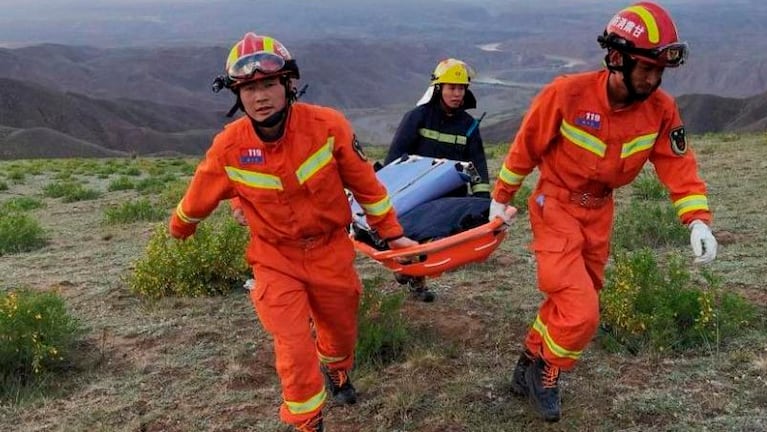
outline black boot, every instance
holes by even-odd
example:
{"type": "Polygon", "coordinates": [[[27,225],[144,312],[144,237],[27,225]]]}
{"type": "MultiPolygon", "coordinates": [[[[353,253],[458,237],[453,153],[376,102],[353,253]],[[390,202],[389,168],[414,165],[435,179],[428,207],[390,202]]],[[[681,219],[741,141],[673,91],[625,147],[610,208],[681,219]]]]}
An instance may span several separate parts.
{"type": "Polygon", "coordinates": [[[513,372],[511,387],[513,393],[520,396],[528,396],[528,390],[525,377],[527,369],[532,365],[536,358],[527,348],[520,355],[513,372]]]}
{"type": "Polygon", "coordinates": [[[413,277],[408,284],[410,292],[413,298],[420,301],[427,302],[434,302],[436,295],[426,287],[425,277],[413,277]]]}
{"type": "Polygon", "coordinates": [[[357,400],[356,390],[350,380],[348,374],[345,370],[337,369],[333,370],[323,365],[322,370],[325,377],[326,386],[335,401],[340,404],[347,405],[355,404],[357,400]]]}
{"type": "Polygon", "coordinates": [[[407,285],[412,298],[419,301],[427,302],[432,302],[436,299],[436,294],[428,289],[425,282],[425,277],[418,277],[395,273],[395,280],[402,285],[407,285]]]}
{"type": "Polygon", "coordinates": [[[558,381],[560,371],[558,367],[550,365],[541,358],[539,358],[530,365],[525,374],[527,388],[530,401],[536,410],[541,414],[545,421],[550,422],[554,422],[559,421],[561,414],[561,402],[558,381]]]}

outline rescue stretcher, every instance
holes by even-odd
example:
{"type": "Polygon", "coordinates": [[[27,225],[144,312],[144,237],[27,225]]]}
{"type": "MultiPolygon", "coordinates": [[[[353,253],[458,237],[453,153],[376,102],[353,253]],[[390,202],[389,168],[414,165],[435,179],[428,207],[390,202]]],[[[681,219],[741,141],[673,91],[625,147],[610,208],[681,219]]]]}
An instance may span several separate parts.
{"type": "MultiPolygon", "coordinates": [[[[385,244],[368,225],[361,207],[349,193],[353,219],[350,236],[357,250],[396,273],[412,276],[438,276],[445,272],[473,262],[482,262],[500,245],[506,234],[506,227],[500,219],[488,222],[486,212],[482,224],[452,235],[424,242],[409,248],[390,250],[385,249],[385,244]]],[[[420,205],[439,198],[459,187],[479,181],[479,177],[471,164],[453,160],[405,155],[377,171],[376,175],[387,188],[393,206],[400,217],[420,205]]]]}

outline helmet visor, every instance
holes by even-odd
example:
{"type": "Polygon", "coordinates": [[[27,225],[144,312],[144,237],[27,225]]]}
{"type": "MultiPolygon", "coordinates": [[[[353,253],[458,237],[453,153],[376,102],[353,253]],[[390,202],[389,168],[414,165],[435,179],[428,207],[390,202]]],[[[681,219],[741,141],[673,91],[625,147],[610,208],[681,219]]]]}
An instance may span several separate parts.
{"type": "Polygon", "coordinates": [[[286,61],[280,56],[272,53],[264,52],[257,53],[248,55],[241,58],[228,67],[227,74],[232,80],[247,80],[253,78],[257,72],[265,74],[272,74],[280,71],[285,67],[286,61]]]}

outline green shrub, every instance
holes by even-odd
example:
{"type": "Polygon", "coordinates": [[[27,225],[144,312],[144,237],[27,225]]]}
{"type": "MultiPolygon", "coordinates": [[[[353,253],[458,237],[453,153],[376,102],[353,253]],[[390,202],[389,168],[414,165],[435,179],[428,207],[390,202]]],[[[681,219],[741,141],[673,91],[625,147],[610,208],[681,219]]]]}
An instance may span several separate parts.
{"type": "Polygon", "coordinates": [[[174,182],[178,177],[174,174],[164,174],[166,175],[148,177],[137,182],[136,189],[140,194],[158,194],[163,192],[166,187],[166,183],[174,182]]]}
{"type": "Polygon", "coordinates": [[[27,211],[44,207],[45,203],[38,199],[33,197],[20,196],[11,198],[0,203],[0,212],[16,212],[27,211]]]}
{"type": "Polygon", "coordinates": [[[157,221],[165,219],[169,214],[165,209],[161,209],[152,204],[149,200],[144,198],[134,201],[130,201],[105,209],[104,214],[106,223],[111,224],[122,224],[143,221],[157,221]]]}
{"type": "Polygon", "coordinates": [[[64,196],[62,200],[64,202],[73,202],[91,200],[99,198],[102,194],[97,190],[86,188],[80,185],[79,187],[71,191],[64,196]]]}
{"type": "Polygon", "coordinates": [[[0,256],[9,253],[17,253],[30,251],[41,248],[47,243],[44,231],[36,220],[26,214],[13,212],[9,212],[0,214],[0,256]]]}
{"type": "Polygon", "coordinates": [[[122,174],[129,176],[140,176],[141,174],[141,170],[139,167],[133,166],[127,166],[122,170],[122,174]]]}
{"type": "Polygon", "coordinates": [[[25,172],[23,168],[12,168],[7,171],[6,176],[9,180],[12,180],[14,184],[21,184],[25,182],[26,176],[25,172]]]}
{"type": "Polygon", "coordinates": [[[67,171],[62,171],[53,176],[53,179],[62,182],[74,183],[76,179],[74,178],[74,174],[72,171],[66,170],[67,171]]]}
{"type": "Polygon", "coordinates": [[[600,336],[608,346],[616,343],[634,354],[648,349],[657,352],[675,352],[698,347],[717,347],[738,334],[743,329],[754,323],[756,316],[756,308],[734,293],[723,290],[719,279],[709,272],[703,272],[701,281],[694,280],[688,269],[690,261],[672,254],[665,266],[659,266],[651,250],[645,249],[634,252],[622,252],[616,255],[613,265],[608,269],[605,287],[600,294],[603,328],[607,330],[600,336]]]}
{"type": "Polygon", "coordinates": [[[62,202],[72,202],[88,200],[99,198],[101,194],[99,191],[87,188],[82,185],[67,181],[48,184],[43,189],[43,195],[52,198],[62,198],[62,202]]]}
{"type": "Polygon", "coordinates": [[[646,171],[636,178],[632,184],[632,195],[638,199],[645,200],[653,200],[668,199],[668,193],[664,186],[660,182],[655,174],[646,171]]]}
{"type": "Polygon", "coordinates": [[[181,200],[189,184],[189,180],[176,180],[165,185],[158,199],[158,206],[165,209],[171,209],[176,207],[176,206],[181,200]]]}
{"type": "Polygon", "coordinates": [[[109,183],[107,190],[110,191],[114,191],[129,190],[135,188],[135,184],[133,180],[129,177],[125,176],[120,176],[109,183]]]}
{"type": "Polygon", "coordinates": [[[358,336],[356,351],[356,364],[361,367],[378,367],[404,358],[405,349],[410,339],[410,332],[402,312],[404,297],[402,292],[385,294],[375,288],[376,283],[366,280],[362,295],[359,313],[358,336]]]}
{"type": "Polygon", "coordinates": [[[689,230],[679,220],[673,207],[670,202],[638,201],[633,199],[629,207],[618,214],[613,230],[613,247],[618,250],[635,250],[643,248],[656,248],[666,246],[679,246],[687,244],[689,240],[689,230]]]}
{"type": "Polygon", "coordinates": [[[42,374],[51,370],[66,359],[82,330],[79,322],[68,313],[64,301],[58,294],[51,292],[34,292],[27,289],[0,293],[0,385],[0,397],[6,396],[15,386],[31,384],[42,374]]]}
{"type": "Polygon", "coordinates": [[[526,185],[522,185],[518,191],[516,192],[512,201],[511,205],[517,208],[520,213],[524,213],[528,211],[528,200],[532,192],[532,188],[526,185]]]}
{"type": "Polygon", "coordinates": [[[8,190],[9,188],[7,182],[0,180],[0,191],[8,190]]]}
{"type": "Polygon", "coordinates": [[[166,224],[158,225],[149,242],[143,255],[135,263],[134,269],[127,281],[131,290],[141,296],[149,298],[159,298],[167,296],[199,296],[226,293],[241,285],[243,280],[250,274],[250,270],[244,258],[248,235],[247,229],[238,225],[231,217],[211,218],[199,224],[195,235],[181,242],[168,236],[166,224]]]}

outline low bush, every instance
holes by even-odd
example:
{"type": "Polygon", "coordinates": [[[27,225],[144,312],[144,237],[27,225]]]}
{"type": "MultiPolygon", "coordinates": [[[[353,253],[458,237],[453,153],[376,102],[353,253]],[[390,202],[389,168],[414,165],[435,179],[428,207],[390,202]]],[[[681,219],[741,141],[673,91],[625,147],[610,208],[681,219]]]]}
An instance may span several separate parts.
{"type": "Polygon", "coordinates": [[[516,192],[512,201],[511,205],[517,208],[520,213],[524,213],[528,211],[528,200],[532,192],[532,188],[526,185],[522,185],[518,191],[516,192]]]}
{"type": "Polygon", "coordinates": [[[47,241],[44,231],[36,219],[27,214],[15,212],[5,212],[0,214],[0,255],[32,251],[41,248],[46,245],[47,241]]]}
{"type": "Polygon", "coordinates": [[[109,191],[117,191],[134,189],[135,185],[134,181],[128,176],[121,176],[112,180],[106,189],[109,191]]]}
{"type": "Polygon", "coordinates": [[[26,290],[17,290],[6,292],[0,292],[0,384],[0,397],[4,397],[19,387],[34,384],[37,378],[61,365],[72,351],[74,344],[82,332],[82,328],[78,320],[69,313],[63,300],[58,294],[51,292],[37,292],[26,290]]]}
{"type": "Polygon", "coordinates": [[[606,285],[600,294],[604,332],[600,335],[606,346],[620,346],[633,353],[649,350],[656,352],[676,352],[689,349],[718,347],[755,322],[757,316],[755,307],[736,294],[722,289],[720,279],[708,271],[701,272],[702,281],[693,277],[689,270],[689,261],[672,254],[665,265],[660,265],[649,248],[638,251],[617,253],[613,264],[607,271],[606,285]]]}
{"type": "Polygon", "coordinates": [[[633,197],[643,200],[655,200],[668,199],[668,193],[664,186],[660,182],[655,174],[648,171],[646,171],[636,178],[632,184],[632,193],[633,197]]]}
{"type": "Polygon", "coordinates": [[[107,208],[104,212],[104,217],[107,224],[124,224],[142,221],[148,221],[150,222],[163,220],[168,216],[168,212],[164,209],[159,208],[154,205],[146,197],[135,201],[128,201],[118,205],[107,208]]]}
{"type": "Polygon", "coordinates": [[[32,210],[44,207],[45,203],[35,197],[22,196],[11,198],[0,203],[0,212],[6,213],[11,212],[20,212],[32,210]]]}
{"type": "Polygon", "coordinates": [[[135,262],[134,269],[127,279],[128,285],[133,292],[143,297],[155,299],[168,296],[188,296],[192,297],[225,293],[241,286],[243,281],[250,277],[250,269],[244,257],[249,234],[246,229],[235,222],[230,216],[209,219],[199,224],[196,234],[183,241],[171,238],[167,231],[167,224],[160,224],[151,237],[143,255],[135,262]]]}
{"type": "Polygon", "coordinates": [[[404,357],[406,346],[411,338],[409,329],[402,310],[404,299],[404,293],[383,293],[376,288],[376,281],[365,280],[359,313],[359,333],[356,351],[356,364],[361,367],[379,367],[400,360],[404,357]]]}
{"type": "Polygon", "coordinates": [[[619,212],[616,218],[613,230],[613,246],[615,250],[636,250],[644,248],[656,248],[668,246],[681,246],[687,244],[690,234],[688,229],[680,222],[675,210],[670,202],[663,202],[632,200],[629,207],[619,212]]]}
{"type": "Polygon", "coordinates": [[[102,195],[99,191],[87,188],[80,184],[68,181],[61,182],[56,182],[46,185],[43,189],[43,195],[47,197],[56,198],[62,198],[62,202],[72,202],[97,199],[102,195]]]}

